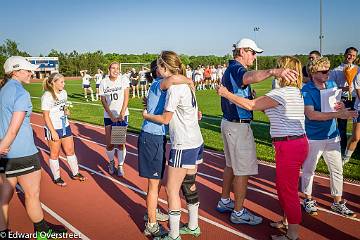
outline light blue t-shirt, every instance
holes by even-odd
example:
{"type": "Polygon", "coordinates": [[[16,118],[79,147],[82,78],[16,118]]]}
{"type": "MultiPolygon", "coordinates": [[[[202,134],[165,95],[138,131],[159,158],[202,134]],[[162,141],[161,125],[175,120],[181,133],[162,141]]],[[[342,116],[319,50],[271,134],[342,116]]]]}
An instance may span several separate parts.
{"type": "MultiPolygon", "coordinates": [[[[162,79],[158,78],[156,78],[151,85],[151,86],[149,90],[147,101],[147,112],[154,115],[160,115],[163,113],[166,100],[166,91],[161,90],[160,86],[162,79]]],[[[152,134],[157,135],[165,135],[166,133],[165,125],[153,122],[146,120],[144,120],[142,127],[142,131],[152,134]]]]}
{"type": "Polygon", "coordinates": [[[29,93],[25,90],[20,82],[11,78],[0,90],[0,139],[4,138],[9,127],[12,116],[14,112],[26,112],[24,120],[20,128],[18,133],[10,147],[8,154],[4,157],[9,159],[14,158],[24,157],[33,155],[38,152],[38,151],[34,143],[33,131],[30,125],[30,117],[32,110],[32,105],[29,93]]]}
{"type": "MultiPolygon", "coordinates": [[[[336,119],[324,120],[326,121],[310,120],[307,116],[305,119],[305,128],[308,139],[313,140],[320,140],[331,139],[339,136],[339,133],[336,122],[336,119]]],[[[315,111],[321,112],[321,103],[320,90],[314,85],[313,81],[309,81],[302,89],[302,92],[304,100],[304,106],[313,106],[315,111]]],[[[326,83],[326,89],[330,89],[338,86],[336,84],[333,80],[328,80],[326,83]]]]}

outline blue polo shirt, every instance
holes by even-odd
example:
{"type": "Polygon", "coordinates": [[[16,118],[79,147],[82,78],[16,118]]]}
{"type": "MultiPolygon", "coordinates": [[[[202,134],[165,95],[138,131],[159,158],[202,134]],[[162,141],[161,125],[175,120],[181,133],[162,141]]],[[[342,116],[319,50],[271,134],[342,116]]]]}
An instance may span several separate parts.
{"type": "MultiPolygon", "coordinates": [[[[306,117],[305,120],[305,129],[308,139],[313,140],[322,140],[334,138],[340,135],[336,123],[336,119],[334,119],[323,121],[311,120],[306,117]]],[[[321,112],[321,105],[320,90],[314,85],[313,81],[309,81],[302,89],[304,100],[304,106],[313,106],[315,111],[321,112]]],[[[326,89],[337,87],[336,83],[332,80],[328,80],[326,83],[326,89]]]]}
{"type": "MultiPolygon", "coordinates": [[[[251,90],[250,84],[243,86],[243,77],[247,70],[242,64],[235,60],[230,60],[229,63],[228,68],[226,69],[222,78],[222,85],[224,86],[231,92],[238,96],[243,97],[248,99],[252,99],[251,90]]],[[[252,112],[237,106],[225,98],[221,96],[221,106],[223,114],[223,118],[229,121],[237,121],[241,119],[253,119],[253,114],[252,112]]]]}
{"type": "MultiPolygon", "coordinates": [[[[160,78],[156,78],[151,85],[151,86],[148,93],[147,102],[147,112],[151,114],[157,115],[161,115],[163,113],[166,100],[166,91],[161,90],[160,86],[162,79],[160,78]]],[[[166,133],[165,125],[149,121],[148,120],[144,120],[142,127],[142,131],[152,134],[157,135],[165,135],[166,133]]]]}
{"type": "Polygon", "coordinates": [[[32,105],[29,93],[25,90],[20,82],[11,78],[0,90],[0,139],[4,138],[9,127],[12,116],[14,112],[26,112],[24,120],[13,142],[10,147],[8,154],[4,157],[9,159],[14,158],[24,157],[33,155],[38,152],[37,148],[35,147],[33,135],[33,131],[30,125],[30,117],[32,110],[32,105]]]}

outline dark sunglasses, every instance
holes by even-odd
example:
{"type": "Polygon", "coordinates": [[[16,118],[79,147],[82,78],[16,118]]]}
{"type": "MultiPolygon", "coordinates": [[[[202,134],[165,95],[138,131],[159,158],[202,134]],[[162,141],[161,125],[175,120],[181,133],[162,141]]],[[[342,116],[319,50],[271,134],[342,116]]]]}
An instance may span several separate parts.
{"type": "Polygon", "coordinates": [[[321,71],[317,71],[318,73],[327,74],[329,73],[329,70],[325,70],[321,71]]]}
{"type": "Polygon", "coordinates": [[[256,55],[256,53],[253,49],[249,48],[243,49],[246,51],[244,52],[249,52],[249,51],[253,54],[251,55],[256,55]]]}

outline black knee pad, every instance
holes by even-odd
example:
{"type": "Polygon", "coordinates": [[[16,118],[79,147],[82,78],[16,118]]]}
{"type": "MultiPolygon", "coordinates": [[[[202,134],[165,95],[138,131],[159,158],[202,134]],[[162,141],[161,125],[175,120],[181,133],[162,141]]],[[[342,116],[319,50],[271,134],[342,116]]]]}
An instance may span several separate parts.
{"type": "Polygon", "coordinates": [[[196,174],[192,175],[186,175],[182,183],[181,187],[182,191],[187,203],[190,204],[194,204],[199,202],[198,189],[197,191],[196,185],[194,191],[191,190],[192,186],[196,184],[195,183],[196,174]]]}

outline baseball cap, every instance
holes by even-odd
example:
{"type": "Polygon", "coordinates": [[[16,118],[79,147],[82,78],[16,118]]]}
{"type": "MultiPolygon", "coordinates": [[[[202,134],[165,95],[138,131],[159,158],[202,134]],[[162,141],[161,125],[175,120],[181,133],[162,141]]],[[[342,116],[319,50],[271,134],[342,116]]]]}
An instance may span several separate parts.
{"type": "Polygon", "coordinates": [[[5,61],[4,66],[5,74],[8,74],[12,72],[13,71],[22,70],[26,70],[33,71],[39,67],[40,66],[32,64],[23,57],[21,56],[11,56],[5,61]]]}
{"type": "Polygon", "coordinates": [[[244,38],[240,40],[235,44],[234,45],[235,48],[250,48],[256,52],[257,53],[262,53],[263,51],[263,49],[259,48],[253,40],[246,38],[244,38]]]}

